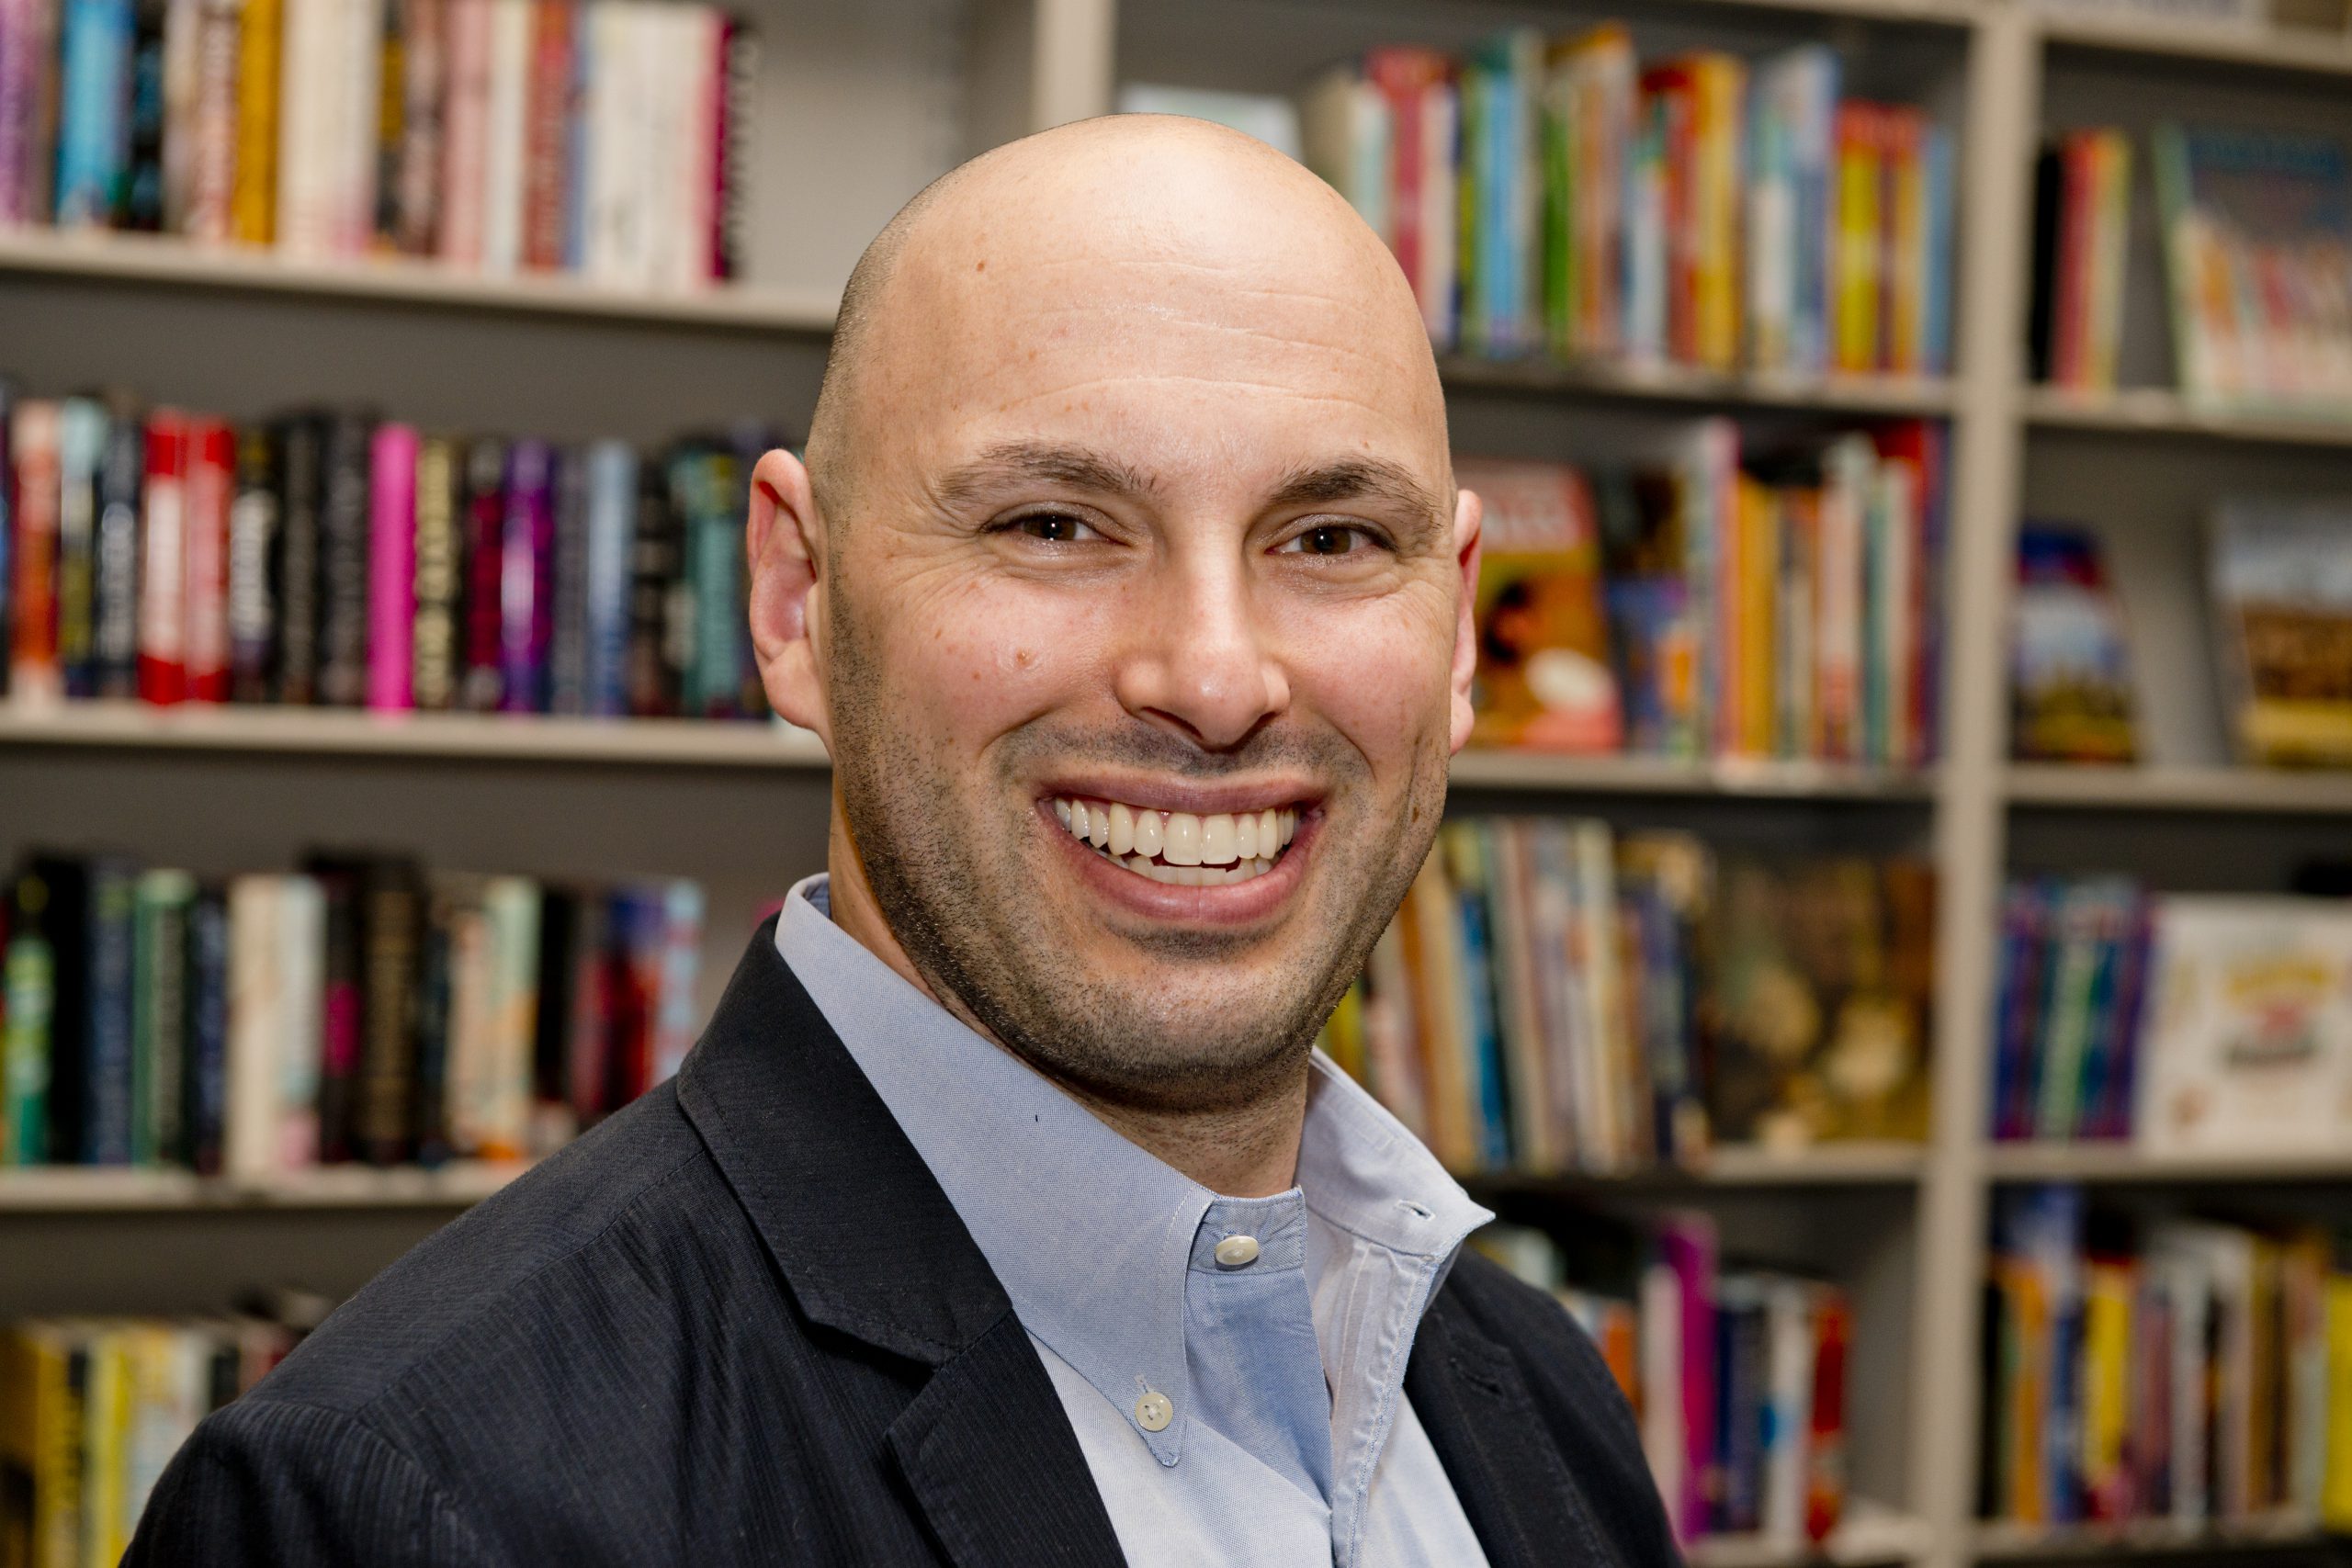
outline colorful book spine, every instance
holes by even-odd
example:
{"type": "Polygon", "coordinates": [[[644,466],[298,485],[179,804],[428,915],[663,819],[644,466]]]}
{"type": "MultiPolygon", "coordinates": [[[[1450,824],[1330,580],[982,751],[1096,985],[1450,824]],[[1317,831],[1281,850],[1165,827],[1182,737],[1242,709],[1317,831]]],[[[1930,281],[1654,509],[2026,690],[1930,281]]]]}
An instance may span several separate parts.
{"type": "Polygon", "coordinates": [[[60,481],[60,412],[58,403],[41,400],[20,400],[13,407],[10,424],[10,455],[15,467],[12,570],[10,690],[17,699],[35,704],[57,699],[63,691],[59,656],[56,586],[60,481]]]}
{"type": "Polygon", "coordinates": [[[244,0],[238,13],[233,168],[230,194],[231,232],[234,240],[244,245],[267,246],[275,243],[281,39],[284,13],[283,0],[244,0]]]}
{"type": "Polygon", "coordinates": [[[57,654],[63,693],[69,699],[91,696],[96,688],[95,607],[100,482],[108,423],[104,407],[90,398],[69,398],[61,404],[58,421],[58,479],[55,587],[57,654]]]}
{"type": "Polygon", "coordinates": [[[187,607],[187,480],[190,426],[187,417],[173,411],[155,411],[147,421],[139,618],[139,694],[143,701],[160,705],[176,704],[186,696],[187,648],[186,615],[187,607]]]}
{"type": "Polygon", "coordinates": [[[402,711],[413,707],[418,521],[417,494],[419,436],[413,426],[389,422],[375,429],[370,456],[368,684],[368,706],[378,711],[402,711]]]}
{"type": "Polygon", "coordinates": [[[419,443],[414,466],[414,545],[412,699],[418,709],[445,710],[455,705],[458,685],[464,552],[461,525],[463,496],[459,471],[460,444],[447,437],[427,437],[419,443]]]}
{"type": "Polygon", "coordinates": [[[545,442],[526,440],[514,443],[508,455],[500,558],[498,643],[502,711],[524,713],[544,711],[552,630],[553,536],[556,481],[554,451],[545,442]]]}
{"type": "Polygon", "coordinates": [[[187,423],[184,491],[183,605],[182,619],[186,698],[207,703],[225,702],[231,694],[228,590],[231,517],[235,488],[235,436],[230,425],[217,419],[193,419],[187,423]]]}

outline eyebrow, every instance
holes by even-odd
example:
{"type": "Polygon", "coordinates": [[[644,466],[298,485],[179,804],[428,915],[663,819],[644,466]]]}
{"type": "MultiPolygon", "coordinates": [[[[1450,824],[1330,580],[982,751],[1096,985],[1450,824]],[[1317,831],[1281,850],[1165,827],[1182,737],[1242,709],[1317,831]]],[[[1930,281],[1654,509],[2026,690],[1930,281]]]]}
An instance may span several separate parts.
{"type": "Polygon", "coordinates": [[[1386,502],[1427,523],[1435,523],[1441,509],[1436,498],[1406,468],[1384,458],[1351,458],[1291,471],[1273,491],[1267,502],[1270,510],[1365,500],[1386,502]]]}
{"type": "Polygon", "coordinates": [[[987,448],[973,461],[948,472],[934,486],[939,498],[949,504],[966,503],[983,497],[998,489],[1024,482],[1054,484],[1088,491],[1133,498],[1156,491],[1156,480],[1131,466],[1082,447],[1012,441],[987,448]]]}

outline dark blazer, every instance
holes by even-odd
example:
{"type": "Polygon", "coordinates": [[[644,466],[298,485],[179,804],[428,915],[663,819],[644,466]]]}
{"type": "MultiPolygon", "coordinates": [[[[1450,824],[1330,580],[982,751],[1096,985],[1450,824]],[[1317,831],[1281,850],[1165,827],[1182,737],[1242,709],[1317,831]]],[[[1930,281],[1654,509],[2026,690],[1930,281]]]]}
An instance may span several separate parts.
{"type": "MultiPolygon", "coordinates": [[[[254,1391],[205,1420],[158,1483],[125,1562],[140,1568],[425,1565],[831,1563],[1100,1564],[1122,1561],[1113,1529],[1057,1393],[992,1271],[917,1154],[773,946],[773,923],[761,929],[682,1073],[418,1247],[351,1300],[254,1391]]],[[[1494,1568],[1672,1564],[1677,1559],[1627,1406],[1596,1352],[1556,1304],[1466,1250],[1425,1314],[1405,1384],[1494,1568]]]]}

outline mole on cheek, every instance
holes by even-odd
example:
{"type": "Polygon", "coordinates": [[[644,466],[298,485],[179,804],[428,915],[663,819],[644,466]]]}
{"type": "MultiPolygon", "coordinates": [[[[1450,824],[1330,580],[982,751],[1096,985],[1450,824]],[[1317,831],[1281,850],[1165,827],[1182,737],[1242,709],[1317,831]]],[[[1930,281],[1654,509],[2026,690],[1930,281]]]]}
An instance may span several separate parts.
{"type": "Polygon", "coordinates": [[[1025,670],[1031,668],[1036,660],[1036,655],[1034,650],[1025,648],[1015,650],[1014,662],[1017,669],[1025,670]]]}

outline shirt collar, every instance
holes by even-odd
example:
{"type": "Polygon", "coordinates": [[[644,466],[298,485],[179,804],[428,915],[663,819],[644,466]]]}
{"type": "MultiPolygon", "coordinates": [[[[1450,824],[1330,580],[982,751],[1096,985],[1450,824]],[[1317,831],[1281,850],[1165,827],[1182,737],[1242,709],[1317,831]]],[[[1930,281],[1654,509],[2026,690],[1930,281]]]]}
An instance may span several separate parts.
{"type": "Polygon", "coordinates": [[[1489,1219],[1407,1130],[1323,1055],[1315,1056],[1295,1190],[1266,1200],[1223,1199],[1125,1139],[1014,1055],[980,1037],[830,919],[828,877],[819,874],[793,886],[778,919],[775,945],[938,1181],[999,1279],[1023,1325],[1110,1401],[1164,1465],[1179,1461],[1193,1404],[1184,1346],[1185,1270],[1227,1233],[1295,1234],[1301,1202],[1327,1223],[1405,1257],[1440,1259],[1441,1272],[1471,1229],[1489,1219]],[[1136,1404],[1147,1389],[1170,1396],[1177,1417],[1156,1434],[1136,1420],[1136,1404]]]}

